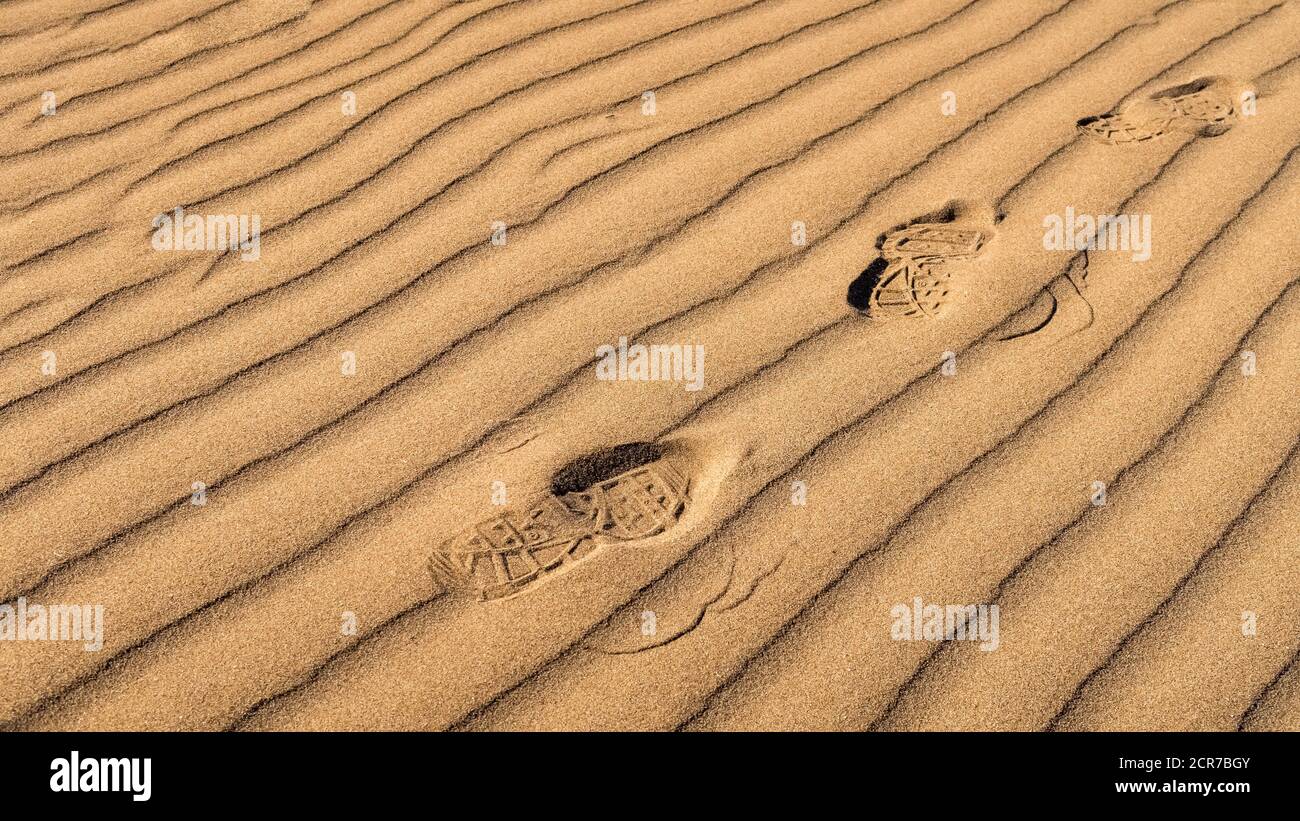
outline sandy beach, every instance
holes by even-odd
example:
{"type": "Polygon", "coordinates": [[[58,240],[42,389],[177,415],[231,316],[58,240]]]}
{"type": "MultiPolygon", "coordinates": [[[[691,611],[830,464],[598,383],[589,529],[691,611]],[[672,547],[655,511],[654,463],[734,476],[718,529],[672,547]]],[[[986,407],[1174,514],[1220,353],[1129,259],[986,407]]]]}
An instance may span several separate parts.
{"type": "Polygon", "coordinates": [[[1018,730],[1300,731],[1300,101],[1300,0],[6,0],[0,4],[0,641],[0,730],[1018,730]]]}

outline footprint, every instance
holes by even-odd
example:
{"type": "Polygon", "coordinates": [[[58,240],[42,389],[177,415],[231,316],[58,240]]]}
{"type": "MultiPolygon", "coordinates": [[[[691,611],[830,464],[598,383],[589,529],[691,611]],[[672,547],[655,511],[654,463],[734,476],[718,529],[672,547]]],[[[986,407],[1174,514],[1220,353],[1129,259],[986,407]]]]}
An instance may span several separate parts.
{"type": "Polygon", "coordinates": [[[922,316],[939,317],[947,305],[951,289],[949,282],[951,271],[946,264],[907,258],[887,262],[871,286],[867,297],[866,314],[874,319],[883,320],[901,317],[922,316]]]}
{"type": "Polygon", "coordinates": [[[429,558],[429,569],[436,583],[446,589],[472,591],[480,601],[502,599],[521,593],[611,544],[653,537],[670,528],[684,512],[690,488],[682,457],[652,443],[631,443],[577,459],[555,473],[550,493],[539,498],[521,513],[508,512],[481,522],[438,547],[429,558]]]}
{"type": "Polygon", "coordinates": [[[848,300],[853,307],[875,319],[917,316],[937,317],[945,310],[952,292],[951,279],[955,264],[979,256],[995,233],[991,226],[998,218],[990,207],[958,201],[936,214],[925,216],[885,233],[877,244],[881,254],[850,286],[848,300]]]}
{"type": "Polygon", "coordinates": [[[1234,103],[1239,85],[1224,78],[1208,77],[1158,92],[1148,97],[1123,104],[1116,111],[1079,121],[1078,128],[1082,133],[1106,143],[1114,145],[1148,141],[1174,131],[1179,131],[1204,136],[1216,136],[1229,130],[1236,122],[1238,114],[1234,103]]]}

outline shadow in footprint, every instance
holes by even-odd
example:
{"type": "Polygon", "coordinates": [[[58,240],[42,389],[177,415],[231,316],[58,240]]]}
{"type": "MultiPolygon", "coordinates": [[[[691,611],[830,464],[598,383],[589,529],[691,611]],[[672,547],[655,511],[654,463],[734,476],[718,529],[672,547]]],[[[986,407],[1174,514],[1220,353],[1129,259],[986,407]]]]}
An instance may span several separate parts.
{"type": "Polygon", "coordinates": [[[858,311],[864,312],[868,309],[871,295],[880,281],[888,266],[888,262],[882,257],[876,257],[859,276],[849,284],[847,299],[849,305],[858,311]]]}
{"type": "Polygon", "coordinates": [[[639,467],[659,460],[663,455],[663,448],[656,443],[636,442],[621,445],[599,452],[582,456],[572,461],[556,472],[552,480],[552,494],[559,496],[586,490],[599,483],[639,467]]]}

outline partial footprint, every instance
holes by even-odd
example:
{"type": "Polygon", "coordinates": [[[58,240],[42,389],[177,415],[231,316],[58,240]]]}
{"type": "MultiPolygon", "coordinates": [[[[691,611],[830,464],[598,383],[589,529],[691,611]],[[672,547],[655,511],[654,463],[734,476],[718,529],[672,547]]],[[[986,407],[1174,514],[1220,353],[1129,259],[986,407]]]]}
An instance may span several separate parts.
{"type": "Polygon", "coordinates": [[[848,300],[853,307],[876,319],[918,316],[938,317],[948,305],[953,290],[950,283],[955,264],[978,257],[995,234],[992,225],[999,220],[993,209],[985,205],[956,201],[937,214],[925,216],[885,233],[878,242],[881,255],[850,286],[848,300]]]}
{"type": "Polygon", "coordinates": [[[941,259],[947,261],[973,258],[979,254],[989,236],[978,230],[958,228],[950,224],[938,224],[920,223],[887,233],[881,240],[881,254],[887,259],[941,259]]]}
{"type": "Polygon", "coordinates": [[[1051,281],[1039,294],[1033,303],[1007,320],[996,333],[997,341],[1011,341],[1033,337],[1057,341],[1090,328],[1095,318],[1093,307],[1086,296],[1088,265],[1088,253],[1084,251],[1076,255],[1065,272],[1051,281]]]}
{"type": "Polygon", "coordinates": [[[784,561],[784,554],[773,558],[760,551],[744,551],[738,556],[731,549],[699,552],[672,570],[633,602],[610,617],[582,645],[587,649],[610,655],[633,654],[665,646],[689,634],[713,615],[733,609],[748,600],[761,583],[775,572],[784,561]]]}
{"type": "Polygon", "coordinates": [[[1116,111],[1079,121],[1078,127],[1082,133],[1109,144],[1125,144],[1152,140],[1176,130],[1203,136],[1216,136],[1226,132],[1236,123],[1238,114],[1235,102],[1242,85],[1225,78],[1207,77],[1189,83],[1160,91],[1148,97],[1123,104],[1116,111]]]}
{"type": "Polygon", "coordinates": [[[656,536],[671,527],[685,510],[689,494],[688,474],[680,454],[670,454],[654,443],[632,443],[577,459],[555,474],[550,494],[540,497],[522,513],[507,512],[478,524],[440,546],[429,559],[429,569],[436,583],[445,588],[472,591],[480,601],[500,599],[519,594],[612,544],[656,536]]]}
{"type": "Polygon", "coordinates": [[[951,268],[943,262],[903,258],[887,263],[871,286],[867,299],[866,314],[874,319],[883,320],[901,317],[927,316],[939,317],[949,303],[951,268]]]}

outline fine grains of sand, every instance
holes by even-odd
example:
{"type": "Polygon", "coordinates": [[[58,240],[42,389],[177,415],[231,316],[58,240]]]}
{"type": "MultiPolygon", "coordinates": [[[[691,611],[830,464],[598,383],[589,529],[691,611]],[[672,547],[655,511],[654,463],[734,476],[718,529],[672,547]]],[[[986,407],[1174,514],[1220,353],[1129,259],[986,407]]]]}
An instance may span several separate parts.
{"type": "MultiPolygon", "coordinates": [[[[1300,389],[1300,1],[1296,0],[353,0],[11,1],[0,24],[0,576],[3,603],[103,607],[102,649],[71,640],[17,640],[0,607],[0,724],[4,729],[1123,729],[1300,729],[1300,389]],[[521,525],[554,494],[613,519],[582,557],[483,602],[471,583],[430,570],[477,526],[521,525]],[[155,216],[256,216],[257,249],[157,250],[155,216]],[[1064,213],[1132,216],[1132,248],[1048,247],[1044,226],[1064,213]],[[995,641],[910,634],[915,602],[996,610],[995,641]],[[617,502],[646,465],[682,473],[682,509],[654,509],[655,527],[625,536],[651,492],[617,502]],[[936,245],[914,244],[898,283],[917,288],[915,316],[879,297],[894,233],[907,226],[936,245]],[[679,359],[656,379],[609,379],[602,352],[645,345],[679,359]],[[564,468],[593,453],[632,475],[564,468]]],[[[527,564],[509,544],[502,568],[527,564]]]]}

